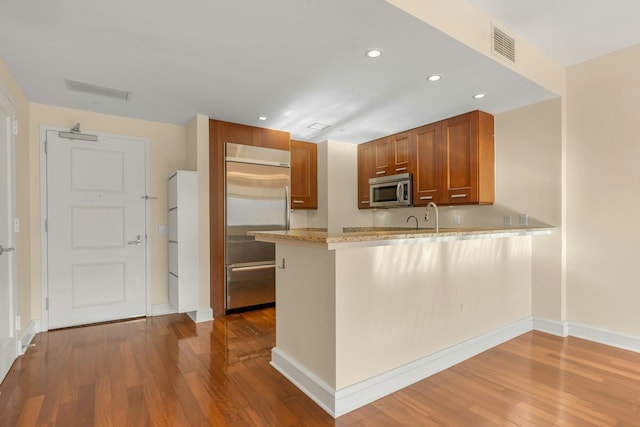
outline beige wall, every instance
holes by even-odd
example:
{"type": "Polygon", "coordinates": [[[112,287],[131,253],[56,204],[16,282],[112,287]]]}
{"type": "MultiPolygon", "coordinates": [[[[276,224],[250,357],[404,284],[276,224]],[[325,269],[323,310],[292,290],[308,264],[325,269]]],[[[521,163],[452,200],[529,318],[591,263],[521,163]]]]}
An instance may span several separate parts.
{"type": "Polygon", "coordinates": [[[31,239],[32,231],[30,225],[30,218],[32,210],[29,197],[31,172],[29,159],[32,148],[29,141],[29,128],[30,106],[27,98],[1,57],[0,60],[0,88],[10,97],[14,104],[14,119],[19,122],[19,133],[15,136],[16,180],[16,211],[20,224],[20,231],[17,236],[16,246],[18,302],[18,313],[21,317],[21,330],[18,334],[19,338],[33,319],[31,308],[32,297],[30,293],[32,276],[31,239]]]}
{"type": "Polygon", "coordinates": [[[31,301],[33,318],[41,318],[41,304],[40,207],[40,127],[45,125],[71,128],[77,121],[81,123],[81,130],[138,137],[149,140],[150,160],[150,194],[158,199],[149,201],[150,213],[149,235],[151,280],[151,304],[160,304],[168,302],[168,265],[167,234],[159,235],[159,226],[167,224],[166,196],[168,175],[177,169],[184,169],[186,165],[186,127],[64,108],[32,103],[30,121],[30,144],[32,154],[29,165],[31,169],[30,203],[31,223],[31,301]]]}
{"type": "MultiPolygon", "coordinates": [[[[552,100],[496,115],[495,119],[496,187],[496,203],[523,213],[559,228],[552,235],[534,237],[532,250],[533,316],[549,320],[565,321],[566,304],[562,268],[562,151],[561,98],[552,100]]],[[[514,216],[513,221],[517,224],[518,218],[514,216]]]]}
{"type": "Polygon", "coordinates": [[[637,220],[640,209],[640,144],[638,134],[638,122],[640,111],[640,45],[568,68],[567,89],[567,120],[568,126],[567,149],[567,274],[568,314],[571,321],[640,338],[640,289],[637,266],[640,259],[640,229],[637,220]]]}
{"type": "Polygon", "coordinates": [[[500,63],[545,88],[555,95],[563,95],[565,91],[565,68],[554,61],[541,51],[522,39],[516,33],[509,33],[516,41],[516,64],[505,61],[492,53],[492,22],[502,29],[509,32],[508,28],[482,11],[466,0],[386,0],[390,3],[430,25],[447,34],[475,50],[500,63]]]}

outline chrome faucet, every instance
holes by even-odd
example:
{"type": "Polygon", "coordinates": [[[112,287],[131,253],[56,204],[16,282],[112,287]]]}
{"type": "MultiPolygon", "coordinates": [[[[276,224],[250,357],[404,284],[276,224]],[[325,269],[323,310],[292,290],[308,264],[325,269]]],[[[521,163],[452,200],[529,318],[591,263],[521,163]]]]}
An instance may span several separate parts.
{"type": "Polygon", "coordinates": [[[438,233],[439,231],[439,214],[437,205],[433,202],[429,202],[426,207],[425,217],[425,221],[429,222],[429,218],[430,208],[433,207],[435,208],[435,214],[436,212],[435,221],[435,232],[438,233]]]}
{"type": "Polygon", "coordinates": [[[418,220],[416,216],[412,215],[408,217],[406,221],[408,223],[411,218],[413,218],[415,220],[416,224],[415,227],[417,231],[418,229],[418,220]]]}

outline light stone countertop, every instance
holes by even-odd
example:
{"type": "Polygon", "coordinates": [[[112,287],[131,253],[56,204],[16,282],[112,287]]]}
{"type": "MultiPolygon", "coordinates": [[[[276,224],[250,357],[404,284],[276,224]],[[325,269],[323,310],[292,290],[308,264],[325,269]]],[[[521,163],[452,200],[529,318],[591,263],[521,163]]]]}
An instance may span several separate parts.
{"type": "Polygon", "coordinates": [[[475,239],[498,238],[543,235],[551,234],[555,227],[515,227],[487,228],[443,228],[437,233],[431,228],[418,229],[398,227],[353,227],[345,228],[343,233],[328,233],[324,231],[314,231],[302,229],[295,229],[288,231],[260,231],[251,232],[247,234],[255,236],[256,240],[281,244],[288,244],[308,246],[331,249],[354,247],[408,244],[475,239]]]}

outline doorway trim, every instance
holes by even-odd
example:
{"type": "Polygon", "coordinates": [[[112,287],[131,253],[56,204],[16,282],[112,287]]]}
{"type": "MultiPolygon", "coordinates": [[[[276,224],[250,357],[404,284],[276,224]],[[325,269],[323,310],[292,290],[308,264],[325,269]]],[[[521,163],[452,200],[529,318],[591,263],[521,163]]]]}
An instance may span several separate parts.
{"type": "MultiPolygon", "coordinates": [[[[48,244],[48,234],[45,230],[45,221],[47,217],[47,160],[45,150],[45,146],[47,131],[69,131],[69,128],[50,125],[40,125],[40,132],[40,228],[41,242],[40,246],[41,252],[41,317],[40,332],[49,331],[49,321],[47,303],[48,295],[48,254],[47,250],[48,244]]],[[[150,210],[149,205],[150,199],[147,199],[145,210],[145,232],[146,236],[145,259],[146,315],[150,316],[152,312],[151,303],[151,289],[150,285],[151,271],[151,254],[149,242],[150,230],[150,210]]],[[[145,156],[145,179],[146,195],[150,194],[150,147],[149,140],[146,138],[117,134],[98,132],[83,129],[83,132],[89,133],[101,137],[108,137],[123,138],[140,141],[144,144],[145,156]]]]}
{"type": "MultiPolygon", "coordinates": [[[[11,188],[9,191],[11,210],[10,214],[13,224],[18,219],[17,208],[17,178],[16,133],[12,128],[16,122],[16,105],[14,100],[4,85],[0,84],[0,95],[3,99],[3,105],[6,101],[9,108],[9,128],[8,153],[9,157],[8,161],[10,170],[10,184],[11,188]]],[[[21,346],[22,338],[21,331],[16,328],[17,317],[20,316],[18,294],[19,294],[18,279],[18,264],[17,260],[18,244],[18,237],[14,225],[12,229],[13,235],[13,241],[9,243],[16,249],[11,255],[12,261],[12,266],[10,286],[11,310],[9,323],[15,344],[11,357],[13,363],[23,352],[21,346]]],[[[4,376],[0,376],[0,382],[4,381],[4,376]]]]}

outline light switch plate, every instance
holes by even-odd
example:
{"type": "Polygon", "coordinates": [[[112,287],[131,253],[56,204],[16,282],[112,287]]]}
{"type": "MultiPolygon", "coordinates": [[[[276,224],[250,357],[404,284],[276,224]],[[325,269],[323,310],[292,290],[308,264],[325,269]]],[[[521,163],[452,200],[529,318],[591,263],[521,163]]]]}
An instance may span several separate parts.
{"type": "Polygon", "coordinates": [[[163,235],[168,234],[168,226],[166,225],[159,225],[158,230],[159,234],[163,235]]]}

